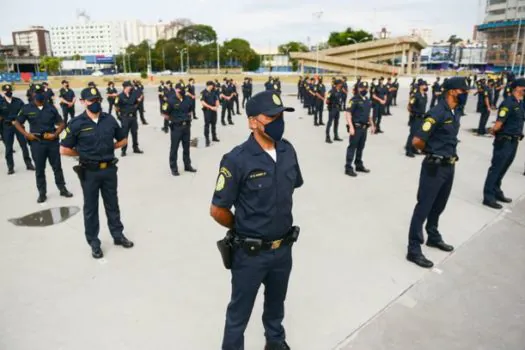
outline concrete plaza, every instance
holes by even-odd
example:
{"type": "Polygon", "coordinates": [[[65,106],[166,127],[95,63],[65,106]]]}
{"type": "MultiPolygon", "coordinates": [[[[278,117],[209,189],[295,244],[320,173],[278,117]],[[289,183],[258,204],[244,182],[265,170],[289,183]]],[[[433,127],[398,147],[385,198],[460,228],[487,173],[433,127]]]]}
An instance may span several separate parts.
{"type": "MultiPolygon", "coordinates": [[[[523,146],[503,182],[504,193],[515,201],[500,212],[481,206],[483,184],[490,162],[493,139],[473,136],[468,130],[476,126],[479,118],[475,111],[476,98],[471,96],[462,125],[455,182],[450,200],[439,226],[446,241],[458,248],[452,255],[424,247],[424,253],[437,264],[435,270],[423,270],[405,260],[408,226],[415,203],[421,158],[406,159],[403,148],[407,135],[408,82],[404,81],[393,116],[383,117],[384,135],[369,135],[363,160],[373,172],[353,178],[343,175],[347,141],[326,145],[324,129],[314,127],[312,118],[299,106],[292,83],[284,86],[283,101],[297,110],[286,116],[285,137],[295,145],[306,184],[294,196],[294,219],[301,228],[301,238],[294,248],[294,264],[286,306],[285,326],[290,347],[303,350],[348,349],[496,349],[523,350],[525,342],[525,204],[524,150],[523,146]]],[[[73,170],[74,159],[62,159],[68,189],[76,195],[69,200],[58,196],[50,167],[47,172],[48,202],[38,205],[34,174],[24,170],[20,150],[15,154],[16,174],[8,177],[4,161],[0,167],[0,350],[71,350],[219,349],[230,290],[230,273],[223,268],[215,244],[226,232],[208,216],[221,156],[248,137],[246,115],[234,116],[235,126],[218,126],[220,142],[209,148],[191,148],[191,158],[199,173],[172,177],[168,166],[169,136],[159,130],[162,124],[155,86],[146,88],[146,116],[150,125],[140,127],[139,138],[144,155],[131,154],[119,162],[119,199],[126,235],[137,244],[129,252],[112,245],[101,204],[101,235],[105,259],[94,261],[84,238],[82,212],[58,225],[34,228],[14,226],[6,220],[51,207],[82,206],[82,191],[73,170]]],[[[265,347],[261,317],[263,298],[262,287],[246,335],[246,350],[265,347]]],[[[203,125],[202,111],[197,107],[199,119],[192,124],[192,136],[202,137],[203,125]]],[[[339,135],[347,135],[342,116],[339,135]]]]}

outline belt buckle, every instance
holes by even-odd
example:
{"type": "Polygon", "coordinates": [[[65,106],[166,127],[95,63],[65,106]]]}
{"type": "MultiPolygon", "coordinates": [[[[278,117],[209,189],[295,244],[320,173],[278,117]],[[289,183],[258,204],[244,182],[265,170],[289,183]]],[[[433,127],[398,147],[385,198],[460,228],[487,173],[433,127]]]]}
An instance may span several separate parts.
{"type": "Polygon", "coordinates": [[[456,157],[452,157],[449,161],[450,164],[453,165],[455,164],[457,160],[456,157]]]}
{"type": "Polygon", "coordinates": [[[106,169],[108,165],[108,163],[106,162],[101,162],[103,163],[99,163],[99,168],[102,169],[106,169]]]}
{"type": "Polygon", "coordinates": [[[271,245],[271,249],[273,250],[278,249],[281,245],[283,241],[282,239],[274,241],[273,241],[271,245]]]}

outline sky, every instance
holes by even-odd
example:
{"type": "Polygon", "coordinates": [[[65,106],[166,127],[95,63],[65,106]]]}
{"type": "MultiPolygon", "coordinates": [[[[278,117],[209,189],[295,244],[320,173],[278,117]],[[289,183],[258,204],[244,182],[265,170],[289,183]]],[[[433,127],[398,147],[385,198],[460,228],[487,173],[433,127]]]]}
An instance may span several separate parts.
{"type": "Polygon", "coordinates": [[[197,0],[181,1],[151,0],[143,1],[131,0],[123,2],[119,1],[95,0],[86,1],[72,0],[56,0],[49,2],[38,0],[26,0],[22,1],[7,1],[2,6],[3,15],[0,24],[0,38],[3,45],[12,43],[11,31],[22,30],[32,25],[40,25],[46,27],[75,23],[77,10],[85,10],[93,20],[100,21],[137,19],[145,23],[152,23],[186,17],[195,23],[211,25],[216,31],[221,41],[237,37],[245,38],[259,51],[275,50],[278,45],[292,40],[307,43],[308,37],[311,45],[327,40],[331,31],[343,31],[348,26],[376,33],[384,26],[394,36],[410,34],[412,28],[427,28],[432,30],[433,40],[446,40],[450,35],[455,34],[464,39],[472,38],[473,26],[483,21],[482,0],[302,0],[239,0],[235,1],[197,0]],[[312,14],[322,12],[319,19],[312,14]]]}

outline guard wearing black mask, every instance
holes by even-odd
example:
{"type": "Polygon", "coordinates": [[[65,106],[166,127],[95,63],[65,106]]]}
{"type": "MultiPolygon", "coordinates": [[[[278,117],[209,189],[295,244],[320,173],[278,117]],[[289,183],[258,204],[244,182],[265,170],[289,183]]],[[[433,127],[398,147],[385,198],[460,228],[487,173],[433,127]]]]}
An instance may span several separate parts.
{"type": "Polygon", "coordinates": [[[68,121],[68,116],[72,118],[75,116],[75,105],[76,99],[75,94],[73,90],[69,88],[69,82],[63,79],[62,83],[62,87],[59,92],[60,105],[62,109],[62,113],[65,125],[68,121]]]}

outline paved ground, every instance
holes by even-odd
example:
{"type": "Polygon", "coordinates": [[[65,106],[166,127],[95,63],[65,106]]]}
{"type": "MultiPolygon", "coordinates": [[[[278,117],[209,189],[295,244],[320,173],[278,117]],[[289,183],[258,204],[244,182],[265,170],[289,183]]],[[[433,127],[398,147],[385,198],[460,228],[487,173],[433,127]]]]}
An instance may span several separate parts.
{"type": "MultiPolygon", "coordinates": [[[[352,179],[343,174],[346,143],[324,144],[324,130],[312,127],[312,120],[301,108],[287,118],[285,136],[296,145],[306,184],[295,195],[294,217],[303,230],[300,241],[296,246],[285,321],[289,342],[294,349],[313,350],[341,348],[372,349],[520,349],[511,345],[523,343],[523,291],[516,286],[523,285],[524,206],[518,202],[525,194],[523,171],[525,152],[521,149],[503,184],[506,194],[515,199],[506,218],[480,204],[484,179],[490,161],[491,139],[474,137],[466,131],[477,124],[474,99],[470,99],[467,116],[463,121],[455,185],[440,227],[446,241],[460,248],[452,255],[424,249],[443,274],[421,269],[405,261],[407,228],[414,205],[421,158],[404,158],[403,145],[407,135],[406,89],[402,89],[394,116],[384,118],[385,134],[369,137],[364,160],[373,173],[352,179]],[[379,313],[378,317],[358,334],[357,330],[379,313]],[[442,347],[426,345],[431,339],[442,347]],[[450,306],[438,307],[441,300],[450,306]],[[395,302],[385,313],[380,312],[395,302]]],[[[209,216],[208,211],[221,156],[248,136],[245,116],[235,116],[236,126],[218,129],[222,142],[210,148],[192,148],[193,164],[200,172],[172,178],[168,165],[169,137],[161,132],[155,88],[148,88],[146,109],[150,126],[140,128],[140,139],[145,155],[130,155],[119,163],[119,197],[126,234],[137,246],[129,252],[112,246],[103,215],[101,235],[106,258],[99,262],[92,260],[83,236],[83,220],[80,214],[61,224],[43,228],[16,227],[7,221],[45,208],[82,204],[81,188],[72,170],[73,160],[63,160],[68,187],[76,196],[71,199],[61,199],[53,185],[52,172],[48,171],[48,203],[37,205],[34,175],[23,170],[20,151],[15,156],[18,173],[10,178],[0,166],[0,276],[0,349],[18,350],[83,349],[124,350],[161,349],[219,349],[230,286],[230,274],[222,268],[214,243],[225,233],[209,216]]],[[[262,349],[264,342],[261,320],[262,298],[258,298],[246,336],[246,349],[262,349]]],[[[202,117],[192,126],[194,135],[202,135],[202,117]]],[[[285,103],[298,107],[296,97],[284,96],[285,103]]],[[[295,92],[294,86],[285,86],[284,94],[295,92]]]]}

